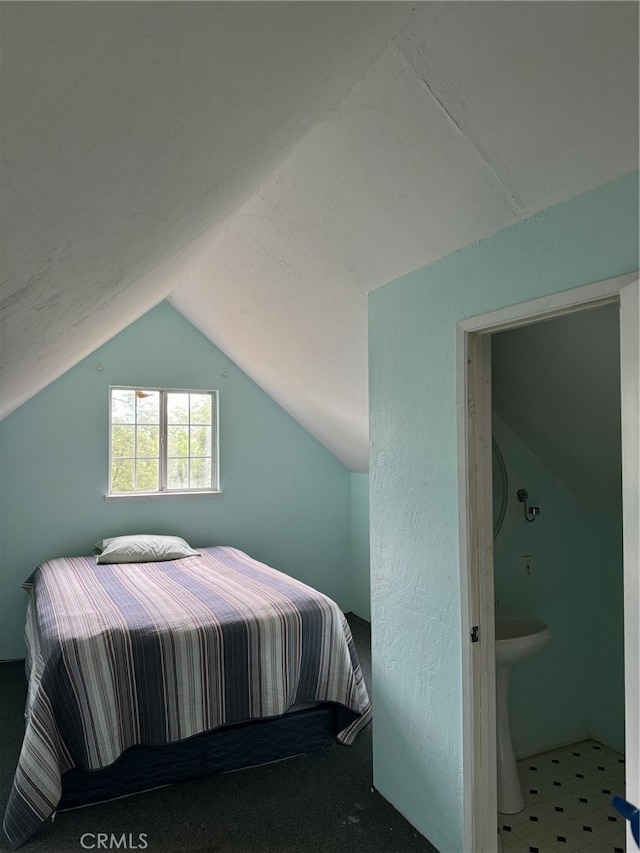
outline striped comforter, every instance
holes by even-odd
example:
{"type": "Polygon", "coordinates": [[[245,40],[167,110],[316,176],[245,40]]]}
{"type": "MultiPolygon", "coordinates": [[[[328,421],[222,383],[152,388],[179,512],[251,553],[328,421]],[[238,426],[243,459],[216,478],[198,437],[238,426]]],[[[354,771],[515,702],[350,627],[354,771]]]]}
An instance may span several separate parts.
{"type": "Polygon", "coordinates": [[[13,848],[25,842],[55,810],[60,798],[62,774],[71,768],[94,769],[110,765],[131,745],[171,743],[226,725],[283,714],[299,703],[332,701],[353,712],[337,739],[348,745],[371,718],[370,704],[348,623],[336,604],[321,593],[227,546],[202,549],[200,556],[159,563],[97,565],[94,557],[59,558],[42,564],[24,585],[30,595],[26,631],[30,677],[26,713],[26,732],[4,820],[5,831],[13,848]]]}

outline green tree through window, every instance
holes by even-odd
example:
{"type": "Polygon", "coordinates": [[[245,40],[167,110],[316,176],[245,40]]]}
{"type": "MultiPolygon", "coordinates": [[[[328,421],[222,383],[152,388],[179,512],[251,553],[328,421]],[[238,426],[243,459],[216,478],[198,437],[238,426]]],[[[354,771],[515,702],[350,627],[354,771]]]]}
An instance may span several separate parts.
{"type": "Polygon", "coordinates": [[[110,389],[110,495],[217,490],[217,391],[191,391],[119,387],[110,389]]]}

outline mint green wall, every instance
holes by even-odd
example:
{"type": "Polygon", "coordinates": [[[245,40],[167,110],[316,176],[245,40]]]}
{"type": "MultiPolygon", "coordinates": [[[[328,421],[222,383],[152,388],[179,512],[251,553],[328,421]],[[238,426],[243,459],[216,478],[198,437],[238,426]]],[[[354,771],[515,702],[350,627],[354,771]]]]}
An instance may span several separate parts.
{"type": "Polygon", "coordinates": [[[456,321],[638,269],[638,173],[556,206],[369,294],[371,559],[374,731],[374,783],[380,792],[442,851],[462,851],[463,835],[462,698],[456,384],[456,321]]]}
{"type": "Polygon", "coordinates": [[[591,562],[593,567],[591,579],[591,592],[592,618],[588,629],[591,642],[589,664],[591,668],[588,681],[589,731],[595,739],[624,753],[625,728],[624,711],[625,684],[624,675],[624,630],[623,615],[624,607],[622,533],[620,517],[610,516],[590,519],[593,527],[591,562]]]}
{"type": "Polygon", "coordinates": [[[512,670],[510,690],[511,731],[516,754],[521,757],[592,737],[615,749],[624,750],[623,576],[621,515],[608,517],[581,506],[500,419],[494,416],[494,434],[503,455],[509,478],[509,498],[504,524],[494,546],[495,594],[503,610],[537,616],[552,626],[553,639],[545,649],[512,670]],[[541,514],[532,525],[523,519],[523,505],[516,500],[517,489],[526,488],[533,503],[541,507],[541,514]],[[521,565],[522,554],[533,554],[533,575],[526,580],[521,565]]]}
{"type": "Polygon", "coordinates": [[[370,557],[369,534],[369,475],[360,473],[351,473],[351,570],[350,574],[351,608],[353,612],[369,622],[371,617],[370,596],[370,557]]]}
{"type": "Polygon", "coordinates": [[[19,585],[42,560],[65,554],[90,553],[92,543],[105,536],[138,531],[179,534],[195,545],[232,544],[322,590],[348,609],[350,545],[350,474],[341,464],[167,303],[162,303],[22,406],[0,424],[0,462],[2,477],[0,496],[0,658],[22,657],[25,594],[19,585]],[[108,385],[119,384],[220,389],[221,497],[104,502],[108,475],[108,385]]]}

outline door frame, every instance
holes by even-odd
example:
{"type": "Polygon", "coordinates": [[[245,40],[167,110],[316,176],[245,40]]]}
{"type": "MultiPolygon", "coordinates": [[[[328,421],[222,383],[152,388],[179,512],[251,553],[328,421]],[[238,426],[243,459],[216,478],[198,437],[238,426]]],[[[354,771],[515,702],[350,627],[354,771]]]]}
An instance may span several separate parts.
{"type": "MultiPolygon", "coordinates": [[[[625,709],[627,762],[625,766],[628,800],[640,803],[640,711],[638,704],[640,667],[639,584],[640,527],[638,493],[640,489],[640,440],[638,387],[640,380],[640,302],[635,272],[498,310],[457,323],[458,460],[463,702],[463,786],[464,850],[479,853],[494,853],[498,849],[496,741],[494,600],[492,500],[491,355],[491,334],[613,303],[621,303],[621,363],[623,438],[623,543],[625,611],[625,709]],[[479,641],[471,642],[473,628],[479,641]]],[[[627,849],[632,849],[629,828],[627,849]]]]}

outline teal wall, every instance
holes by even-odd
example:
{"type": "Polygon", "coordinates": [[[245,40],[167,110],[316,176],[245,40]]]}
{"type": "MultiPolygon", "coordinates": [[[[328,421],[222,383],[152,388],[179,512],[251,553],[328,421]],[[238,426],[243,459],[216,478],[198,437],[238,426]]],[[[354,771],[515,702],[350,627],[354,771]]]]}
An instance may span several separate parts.
{"type": "Polygon", "coordinates": [[[351,473],[351,569],[350,574],[351,608],[353,612],[369,622],[371,617],[370,596],[370,556],[369,533],[369,478],[367,474],[357,473],[351,473]]]}
{"type": "Polygon", "coordinates": [[[62,555],[90,553],[92,543],[106,536],[132,532],[155,532],[181,535],[194,545],[231,544],[319,589],[349,609],[350,519],[350,472],[167,303],[162,303],[15,411],[0,426],[0,658],[15,658],[25,655],[22,638],[26,597],[20,585],[42,560],[62,555]],[[108,479],[108,386],[112,384],[220,389],[221,497],[104,501],[108,479]]]}
{"type": "Polygon", "coordinates": [[[605,515],[580,505],[501,420],[494,416],[494,434],[503,455],[509,478],[509,498],[504,523],[494,547],[495,593],[500,609],[540,617],[552,627],[553,639],[545,649],[512,670],[510,689],[510,719],[514,748],[518,757],[529,756],[558,746],[592,737],[615,749],[624,750],[623,570],[621,515],[605,515]],[[533,503],[542,509],[534,524],[524,521],[522,504],[516,500],[517,489],[526,487],[533,503]],[[522,554],[533,554],[533,574],[525,579],[521,563],[522,554]]]}
{"type": "Polygon", "coordinates": [[[456,385],[456,324],[459,320],[638,269],[638,173],[556,206],[369,294],[371,571],[374,729],[374,783],[379,791],[442,851],[460,853],[463,844],[462,683],[456,385]]]}

